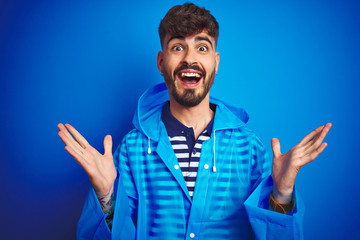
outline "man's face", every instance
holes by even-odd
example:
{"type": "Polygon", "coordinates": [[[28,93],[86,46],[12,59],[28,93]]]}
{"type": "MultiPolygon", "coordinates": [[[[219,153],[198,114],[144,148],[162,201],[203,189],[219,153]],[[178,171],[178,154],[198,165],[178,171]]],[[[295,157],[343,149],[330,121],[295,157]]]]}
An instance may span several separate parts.
{"type": "Polygon", "coordinates": [[[205,30],[200,33],[184,37],[182,36],[173,36],[167,35],[164,40],[163,47],[163,52],[159,52],[157,60],[159,72],[163,73],[165,82],[169,90],[170,94],[175,100],[178,103],[186,107],[192,107],[198,105],[204,98],[208,96],[211,87],[214,81],[215,75],[217,72],[219,61],[219,54],[215,48],[215,41],[205,30]]]}

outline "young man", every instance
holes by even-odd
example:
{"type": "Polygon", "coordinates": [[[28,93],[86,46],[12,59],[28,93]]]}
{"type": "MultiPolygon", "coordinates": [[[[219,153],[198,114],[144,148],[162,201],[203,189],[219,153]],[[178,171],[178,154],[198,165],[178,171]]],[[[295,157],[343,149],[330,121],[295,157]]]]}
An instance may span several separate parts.
{"type": "Polygon", "coordinates": [[[171,8],[160,24],[159,31],[162,48],[157,57],[158,69],[163,74],[166,85],[160,84],[146,91],[139,99],[139,105],[133,121],[135,129],[127,134],[113,156],[111,136],[106,136],[104,140],[105,153],[102,155],[90,146],[87,142],[72,126],[59,124],[59,135],[66,145],[65,149],[74,157],[87,173],[93,186],[87,197],[78,226],[77,239],[247,239],[256,237],[258,239],[302,239],[302,207],[294,190],[295,179],[298,171],[302,166],[315,159],[327,146],[323,141],[332,124],[327,124],[316,129],[285,154],[280,154],[280,142],[276,139],[271,139],[274,156],[272,166],[262,142],[245,125],[248,119],[246,112],[215,99],[210,99],[209,92],[218,69],[219,61],[219,54],[216,50],[218,34],[218,24],[213,16],[206,10],[189,3],[171,8]]]}

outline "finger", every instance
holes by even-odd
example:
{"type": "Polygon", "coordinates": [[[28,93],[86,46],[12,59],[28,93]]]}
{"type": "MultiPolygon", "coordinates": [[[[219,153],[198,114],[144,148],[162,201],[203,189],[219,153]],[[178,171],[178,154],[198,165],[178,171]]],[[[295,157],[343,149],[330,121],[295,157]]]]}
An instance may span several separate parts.
{"type": "Polygon", "coordinates": [[[322,130],[318,138],[316,139],[315,144],[319,145],[321,144],[328,133],[332,125],[331,123],[327,123],[322,130]]]}
{"type": "Polygon", "coordinates": [[[83,151],[81,150],[84,150],[81,146],[74,141],[74,139],[69,139],[69,138],[63,131],[59,131],[58,134],[61,139],[66,146],[70,147],[79,154],[83,154],[83,151]]]}
{"type": "Polygon", "coordinates": [[[307,151],[311,146],[313,146],[314,143],[318,138],[321,132],[322,131],[318,132],[318,134],[317,134],[310,140],[306,143],[303,143],[306,145],[303,145],[303,146],[305,150],[303,151],[307,151]]]}
{"type": "Polygon", "coordinates": [[[107,135],[106,137],[105,135],[104,142],[104,155],[108,155],[111,156],[112,154],[112,139],[111,135],[107,135]]]}
{"type": "Polygon", "coordinates": [[[306,153],[310,153],[311,155],[311,152],[318,149],[321,144],[328,133],[332,125],[330,124],[332,123],[327,123],[322,130],[313,141],[311,145],[305,150],[306,153]]]}
{"type": "Polygon", "coordinates": [[[324,127],[325,126],[321,126],[317,128],[307,135],[299,142],[299,146],[303,146],[307,144],[310,141],[315,138],[317,134],[319,134],[324,127]]]}
{"type": "Polygon", "coordinates": [[[58,124],[58,127],[60,131],[61,132],[65,135],[67,139],[69,144],[73,145],[75,148],[75,146],[80,149],[83,148],[79,144],[73,137],[69,132],[67,128],[62,124],[58,124]]]}
{"type": "Polygon", "coordinates": [[[277,158],[281,156],[280,142],[279,141],[277,138],[272,138],[271,140],[271,144],[274,158],[277,158]]]}
{"type": "Polygon", "coordinates": [[[85,171],[87,171],[86,166],[86,160],[71,147],[69,146],[65,146],[65,150],[72,156],[85,171]]]}
{"type": "Polygon", "coordinates": [[[325,142],[323,142],[317,149],[310,154],[307,156],[309,156],[307,160],[304,163],[304,165],[316,159],[323,151],[327,146],[327,143],[325,142]]]}
{"type": "Polygon", "coordinates": [[[62,123],[59,123],[57,126],[60,131],[64,126],[62,123]]]}
{"type": "Polygon", "coordinates": [[[72,139],[68,137],[70,136],[66,134],[66,130],[64,131],[65,130],[60,130],[58,133],[58,135],[65,145],[72,145],[71,140],[72,139]]]}
{"type": "Polygon", "coordinates": [[[69,124],[65,124],[65,126],[70,132],[74,137],[81,147],[85,149],[89,144],[86,140],[74,127],[69,124]]]}
{"type": "Polygon", "coordinates": [[[66,135],[69,137],[67,138],[71,137],[72,139],[72,137],[68,132],[68,131],[65,126],[61,123],[60,122],[57,126],[60,132],[62,132],[66,135]]]}
{"type": "Polygon", "coordinates": [[[66,143],[64,138],[67,138],[62,136],[65,134],[62,134],[64,133],[60,134],[63,130],[65,128],[63,124],[61,123],[60,122],[57,126],[59,130],[58,134],[61,140],[62,140],[65,145],[67,145],[67,143],[66,143]]]}
{"type": "Polygon", "coordinates": [[[67,129],[64,125],[60,123],[59,125],[58,123],[58,127],[60,131],[58,134],[66,146],[67,145],[72,146],[72,148],[77,150],[77,152],[81,152],[82,153],[84,149],[77,141],[76,142],[70,133],[69,133],[67,129]]]}

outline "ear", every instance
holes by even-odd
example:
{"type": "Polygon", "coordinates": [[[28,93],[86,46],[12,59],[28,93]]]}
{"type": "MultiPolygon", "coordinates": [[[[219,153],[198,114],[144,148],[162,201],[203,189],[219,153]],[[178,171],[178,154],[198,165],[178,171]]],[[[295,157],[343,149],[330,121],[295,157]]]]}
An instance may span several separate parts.
{"type": "Polygon", "coordinates": [[[159,51],[157,57],[157,64],[158,70],[161,72],[159,73],[163,73],[162,67],[163,59],[163,52],[161,51],[159,51]]]}
{"type": "Polygon", "coordinates": [[[219,52],[216,52],[215,55],[216,55],[215,58],[216,62],[215,71],[215,75],[217,73],[220,59],[219,52]]]}

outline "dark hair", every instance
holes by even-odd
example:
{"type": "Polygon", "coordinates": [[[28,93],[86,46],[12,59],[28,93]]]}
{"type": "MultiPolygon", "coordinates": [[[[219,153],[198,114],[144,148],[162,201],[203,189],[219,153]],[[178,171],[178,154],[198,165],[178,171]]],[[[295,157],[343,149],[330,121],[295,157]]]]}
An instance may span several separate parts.
{"type": "Polygon", "coordinates": [[[219,33],[219,27],[218,23],[215,18],[211,15],[209,11],[204,8],[196,6],[192,3],[186,3],[182,5],[177,5],[171,8],[167,13],[160,23],[159,28],[159,34],[162,48],[163,46],[163,42],[166,35],[169,34],[173,36],[187,36],[199,33],[205,29],[211,37],[212,36],[215,40],[215,46],[217,45],[217,41],[219,33]]]}

